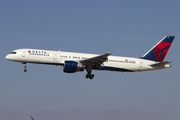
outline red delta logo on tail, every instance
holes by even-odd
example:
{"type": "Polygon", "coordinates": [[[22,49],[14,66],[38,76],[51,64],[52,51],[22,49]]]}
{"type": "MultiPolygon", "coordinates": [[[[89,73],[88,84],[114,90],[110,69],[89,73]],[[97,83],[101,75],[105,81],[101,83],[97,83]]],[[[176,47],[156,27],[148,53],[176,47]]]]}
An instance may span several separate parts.
{"type": "Polygon", "coordinates": [[[161,42],[153,49],[156,59],[156,61],[163,62],[164,59],[172,43],[169,43],[161,42]]]}
{"type": "Polygon", "coordinates": [[[142,58],[145,59],[154,61],[163,62],[164,59],[172,43],[174,38],[176,37],[173,36],[167,36],[165,37],[158,43],[145,54],[142,58]]]}

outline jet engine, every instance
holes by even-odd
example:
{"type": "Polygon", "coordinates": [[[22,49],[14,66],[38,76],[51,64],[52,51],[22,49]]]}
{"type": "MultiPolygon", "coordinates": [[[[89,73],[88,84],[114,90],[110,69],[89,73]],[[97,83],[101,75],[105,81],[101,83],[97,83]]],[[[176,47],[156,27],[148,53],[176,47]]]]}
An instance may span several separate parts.
{"type": "Polygon", "coordinates": [[[64,72],[69,73],[74,73],[78,71],[83,71],[85,67],[85,66],[80,63],[79,63],[75,61],[65,61],[64,68],[64,72]]]}

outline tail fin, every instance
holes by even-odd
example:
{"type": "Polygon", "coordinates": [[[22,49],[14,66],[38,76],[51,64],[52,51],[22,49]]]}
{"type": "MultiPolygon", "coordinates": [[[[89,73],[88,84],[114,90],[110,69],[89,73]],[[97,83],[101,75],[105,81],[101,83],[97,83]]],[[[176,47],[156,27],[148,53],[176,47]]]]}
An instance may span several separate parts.
{"type": "Polygon", "coordinates": [[[154,61],[163,62],[164,59],[173,41],[175,37],[173,36],[166,36],[152,48],[145,54],[144,55],[142,58],[143,59],[151,60],[154,61]]]}

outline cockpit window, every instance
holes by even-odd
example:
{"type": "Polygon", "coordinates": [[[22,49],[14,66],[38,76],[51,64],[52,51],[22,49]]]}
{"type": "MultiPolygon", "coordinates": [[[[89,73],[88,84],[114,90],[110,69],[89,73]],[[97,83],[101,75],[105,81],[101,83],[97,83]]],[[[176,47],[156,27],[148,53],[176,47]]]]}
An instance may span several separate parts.
{"type": "Polygon", "coordinates": [[[16,52],[12,52],[9,54],[16,54],[16,52]]]}

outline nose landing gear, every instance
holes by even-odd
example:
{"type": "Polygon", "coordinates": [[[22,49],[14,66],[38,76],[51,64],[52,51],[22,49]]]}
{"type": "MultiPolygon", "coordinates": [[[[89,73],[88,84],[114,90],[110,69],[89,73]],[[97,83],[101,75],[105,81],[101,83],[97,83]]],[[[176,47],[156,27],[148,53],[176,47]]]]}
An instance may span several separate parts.
{"type": "Polygon", "coordinates": [[[27,72],[26,65],[26,63],[21,63],[24,64],[24,72],[27,72]]]}

